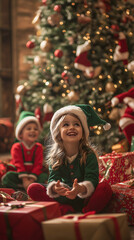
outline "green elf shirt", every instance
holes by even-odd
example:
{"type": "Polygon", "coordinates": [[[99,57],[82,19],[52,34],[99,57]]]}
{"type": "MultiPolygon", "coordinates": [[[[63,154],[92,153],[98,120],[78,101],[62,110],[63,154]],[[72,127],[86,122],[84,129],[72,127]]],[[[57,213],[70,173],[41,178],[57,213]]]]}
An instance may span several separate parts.
{"type": "Polygon", "coordinates": [[[99,182],[99,170],[97,158],[94,152],[91,151],[87,156],[86,162],[87,163],[80,165],[80,158],[81,158],[80,154],[74,157],[73,161],[64,160],[61,166],[57,169],[56,170],[52,169],[52,166],[49,167],[49,176],[47,189],[47,193],[50,197],[55,198],[55,200],[63,204],[70,204],[75,210],[80,211],[81,211],[82,207],[83,207],[84,199],[90,196],[91,196],[99,182]],[[86,194],[78,194],[76,198],[73,200],[68,199],[64,196],[59,196],[56,192],[55,194],[52,190],[53,185],[59,180],[60,180],[62,185],[71,189],[75,178],[77,178],[80,185],[84,185],[85,186],[87,190],[86,194]]]}

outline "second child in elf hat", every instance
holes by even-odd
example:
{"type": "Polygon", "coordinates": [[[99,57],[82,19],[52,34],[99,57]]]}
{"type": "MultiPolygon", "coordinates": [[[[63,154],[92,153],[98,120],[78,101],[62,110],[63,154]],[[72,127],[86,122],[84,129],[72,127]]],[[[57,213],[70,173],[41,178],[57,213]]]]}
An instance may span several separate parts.
{"type": "Polygon", "coordinates": [[[12,161],[11,161],[14,167],[14,171],[7,172],[3,177],[2,180],[3,187],[12,188],[16,190],[27,190],[27,188],[31,183],[36,182],[45,183],[48,177],[46,172],[43,171],[43,149],[42,145],[38,142],[37,142],[41,129],[40,124],[38,120],[35,116],[34,113],[26,111],[22,111],[20,115],[15,131],[15,137],[20,141],[13,144],[11,150],[12,161]]]}
{"type": "Polygon", "coordinates": [[[56,111],[51,119],[50,130],[52,138],[52,143],[49,147],[48,155],[47,156],[47,160],[49,167],[49,177],[47,186],[40,184],[34,183],[29,186],[27,192],[31,199],[37,201],[56,201],[60,203],[62,215],[71,212],[81,212],[85,213],[89,211],[94,211],[99,212],[103,210],[103,209],[109,201],[112,195],[112,191],[110,185],[106,182],[99,183],[99,176],[98,157],[94,149],[91,147],[88,139],[89,135],[89,126],[103,125],[105,129],[110,128],[110,124],[100,118],[92,108],[91,106],[82,104],[80,105],[72,105],[66,106],[56,111]]]}

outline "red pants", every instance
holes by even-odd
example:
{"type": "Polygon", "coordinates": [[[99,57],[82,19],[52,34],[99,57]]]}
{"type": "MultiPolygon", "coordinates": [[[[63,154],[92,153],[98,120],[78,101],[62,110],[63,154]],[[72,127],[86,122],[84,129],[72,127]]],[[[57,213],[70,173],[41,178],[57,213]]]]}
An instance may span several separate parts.
{"type": "MultiPolygon", "coordinates": [[[[85,199],[84,203],[84,207],[81,209],[82,213],[85,213],[89,211],[94,211],[97,213],[101,212],[105,207],[108,203],[112,196],[112,191],[111,187],[107,181],[103,181],[105,182],[99,183],[94,192],[91,196],[85,199]]],[[[46,193],[46,189],[43,185],[36,183],[32,183],[28,188],[27,192],[30,197],[33,201],[55,201],[54,199],[49,197],[46,193]]],[[[69,213],[74,213],[75,211],[72,206],[65,204],[60,204],[61,211],[62,215],[69,213]]]]}

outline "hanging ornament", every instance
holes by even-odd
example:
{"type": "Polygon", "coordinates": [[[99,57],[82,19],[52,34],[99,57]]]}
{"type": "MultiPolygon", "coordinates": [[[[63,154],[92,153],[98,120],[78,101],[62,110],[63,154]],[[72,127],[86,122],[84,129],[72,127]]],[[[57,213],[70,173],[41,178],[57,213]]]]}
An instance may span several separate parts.
{"type": "Polygon", "coordinates": [[[40,107],[37,107],[34,112],[35,116],[39,121],[42,128],[42,118],[41,111],[40,107]]]}
{"type": "Polygon", "coordinates": [[[16,93],[20,95],[24,95],[24,94],[26,91],[25,86],[23,85],[19,85],[16,90],[16,93]]]}
{"type": "Polygon", "coordinates": [[[68,71],[64,71],[61,75],[63,79],[64,79],[66,83],[70,85],[74,85],[76,81],[76,78],[73,77],[72,73],[68,71]]]}
{"type": "Polygon", "coordinates": [[[35,47],[35,41],[33,40],[34,41],[29,40],[26,44],[26,47],[31,49],[35,47]]]}
{"type": "Polygon", "coordinates": [[[42,60],[40,56],[35,56],[34,59],[34,64],[38,66],[39,65],[42,63],[42,60]]]}
{"type": "Polygon", "coordinates": [[[82,24],[86,24],[90,22],[91,22],[91,18],[86,16],[83,14],[82,14],[79,16],[78,16],[77,20],[78,18],[78,23],[82,24]]]}
{"type": "Polygon", "coordinates": [[[134,71],[134,60],[130,62],[130,64],[129,62],[127,66],[128,70],[133,71],[134,71]]]}
{"type": "Polygon", "coordinates": [[[43,40],[40,45],[40,49],[44,51],[44,52],[48,52],[52,49],[52,45],[50,41],[48,40],[43,40]]]}
{"type": "Polygon", "coordinates": [[[47,5],[47,0],[42,0],[43,5],[47,6],[45,5],[47,5]]]}
{"type": "Polygon", "coordinates": [[[87,41],[83,44],[78,46],[76,51],[76,55],[77,57],[75,58],[74,67],[79,70],[83,71],[83,72],[86,77],[93,78],[98,76],[101,71],[101,67],[99,66],[95,68],[93,68],[93,67],[90,60],[89,60],[87,56],[88,56],[88,51],[89,51],[91,47],[89,42],[87,41]]]}
{"type": "Polygon", "coordinates": [[[61,10],[61,5],[55,5],[54,7],[54,11],[58,12],[58,14],[61,10]]]}
{"type": "Polygon", "coordinates": [[[54,25],[59,26],[60,21],[63,19],[62,15],[58,13],[56,13],[52,15],[47,18],[47,22],[52,26],[56,26],[54,25]]]}
{"type": "Polygon", "coordinates": [[[79,93],[74,91],[70,91],[70,92],[67,96],[69,100],[69,101],[73,102],[77,102],[79,99],[79,93]]]}
{"type": "Polygon", "coordinates": [[[60,58],[63,56],[63,51],[59,49],[58,49],[54,51],[54,55],[55,57],[60,58]]]}
{"type": "Polygon", "coordinates": [[[120,61],[122,60],[124,65],[127,65],[128,63],[128,59],[129,55],[127,43],[126,38],[123,32],[121,32],[119,33],[118,46],[116,46],[115,51],[113,57],[113,59],[115,62],[120,61]]]}
{"type": "Polygon", "coordinates": [[[105,87],[106,92],[108,92],[115,93],[116,89],[114,85],[114,83],[110,82],[108,82],[105,87]]]}
{"type": "Polygon", "coordinates": [[[37,24],[39,21],[41,16],[41,12],[42,11],[38,10],[36,15],[32,21],[32,24],[37,24]]]}
{"type": "Polygon", "coordinates": [[[54,111],[53,113],[53,109],[51,105],[47,103],[43,106],[44,117],[43,119],[43,123],[47,121],[47,122],[51,121],[51,119],[53,115],[54,111]]]}

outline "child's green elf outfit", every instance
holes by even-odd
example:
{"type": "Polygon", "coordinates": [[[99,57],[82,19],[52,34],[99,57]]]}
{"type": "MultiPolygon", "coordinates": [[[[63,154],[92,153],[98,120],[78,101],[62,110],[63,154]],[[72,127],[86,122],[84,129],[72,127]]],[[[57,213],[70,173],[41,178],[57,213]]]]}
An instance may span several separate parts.
{"type": "Polygon", "coordinates": [[[30,147],[29,147],[25,144],[26,143],[21,141],[20,135],[21,131],[25,125],[31,122],[35,122],[37,125],[40,132],[41,130],[40,124],[39,122],[32,112],[23,111],[20,115],[20,117],[16,127],[15,134],[16,138],[20,141],[18,142],[13,144],[11,151],[12,161],[11,161],[15,168],[15,171],[11,171],[6,173],[2,178],[2,183],[4,187],[8,187],[12,188],[16,190],[22,187],[22,178],[25,177],[33,178],[35,182],[44,183],[46,182],[47,178],[47,173],[43,172],[43,148],[41,144],[37,142],[33,143],[34,144],[30,147]]]}
{"type": "MultiPolygon", "coordinates": [[[[82,212],[93,211],[100,212],[106,205],[110,199],[112,195],[112,191],[110,186],[107,182],[99,183],[99,170],[97,158],[94,152],[90,149],[89,149],[86,160],[86,164],[80,164],[80,159],[81,157],[80,152],[74,156],[70,157],[65,157],[62,164],[56,170],[52,168],[52,166],[49,167],[49,176],[47,188],[39,184],[34,183],[28,186],[28,193],[31,198],[36,201],[58,201],[62,206],[63,214],[69,210],[78,212],[82,212]],[[59,179],[62,185],[70,189],[71,189],[75,178],[79,179],[78,180],[78,184],[86,186],[86,194],[78,194],[76,198],[72,200],[69,199],[64,196],[60,196],[52,191],[53,186],[59,179]]],[[[82,104],[84,105],[72,105],[64,107],[55,112],[53,116],[51,121],[50,128],[51,134],[54,141],[57,142],[58,131],[57,130],[58,123],[61,117],[66,114],[72,113],[76,115],[80,120],[87,140],[89,136],[89,126],[104,125],[105,130],[110,128],[110,124],[100,118],[94,111],[91,106],[82,104]]]]}

